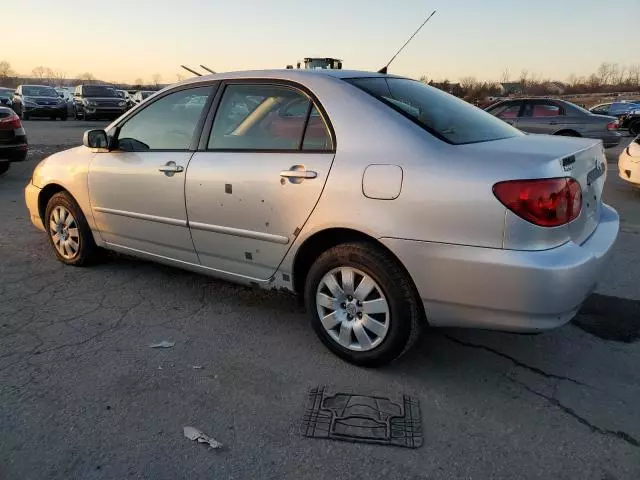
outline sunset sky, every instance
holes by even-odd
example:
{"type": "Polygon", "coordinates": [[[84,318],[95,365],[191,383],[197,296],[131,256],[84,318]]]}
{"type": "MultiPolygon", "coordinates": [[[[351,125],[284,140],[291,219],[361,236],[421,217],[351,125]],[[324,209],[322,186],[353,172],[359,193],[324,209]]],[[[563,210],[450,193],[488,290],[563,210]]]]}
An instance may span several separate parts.
{"type": "Polygon", "coordinates": [[[438,13],[390,68],[393,73],[417,77],[425,74],[430,78],[455,80],[465,76],[498,80],[507,66],[515,80],[522,69],[550,78],[565,80],[570,74],[583,75],[592,74],[603,61],[625,64],[640,63],[640,52],[635,48],[640,17],[640,0],[619,0],[612,2],[589,0],[436,0],[255,0],[233,1],[209,0],[21,0],[10,4],[21,13],[3,26],[5,40],[16,39],[11,48],[0,49],[0,60],[7,60],[19,74],[28,74],[39,65],[66,72],[69,78],[88,71],[101,80],[131,82],[138,78],[148,81],[157,72],[165,83],[177,81],[176,74],[188,75],[178,66],[204,64],[217,71],[286,67],[307,56],[331,56],[343,59],[346,69],[376,70],[385,64],[431,10],[437,9],[438,13]]]}

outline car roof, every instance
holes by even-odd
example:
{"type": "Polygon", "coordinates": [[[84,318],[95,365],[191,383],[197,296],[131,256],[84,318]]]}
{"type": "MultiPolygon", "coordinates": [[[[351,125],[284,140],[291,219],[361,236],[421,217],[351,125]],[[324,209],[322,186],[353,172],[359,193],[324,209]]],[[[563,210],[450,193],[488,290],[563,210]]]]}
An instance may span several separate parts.
{"type": "Polygon", "coordinates": [[[178,85],[197,83],[214,80],[253,79],[274,79],[296,81],[302,81],[311,79],[320,75],[337,78],[369,78],[373,77],[396,78],[405,78],[398,76],[373,72],[353,70],[329,69],[274,69],[272,70],[259,70],[237,71],[218,73],[210,75],[190,78],[179,83],[178,85]]]}

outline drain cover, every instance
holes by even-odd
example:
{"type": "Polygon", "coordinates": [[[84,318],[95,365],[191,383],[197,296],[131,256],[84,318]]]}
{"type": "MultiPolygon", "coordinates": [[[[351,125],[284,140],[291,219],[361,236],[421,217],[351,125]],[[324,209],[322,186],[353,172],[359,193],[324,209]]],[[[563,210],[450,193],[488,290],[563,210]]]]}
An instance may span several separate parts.
{"type": "Polygon", "coordinates": [[[326,438],[345,441],[385,444],[418,449],[422,444],[422,427],[419,403],[406,395],[391,397],[368,396],[349,393],[330,392],[326,387],[318,387],[310,390],[301,430],[304,436],[316,438],[326,438]]]}

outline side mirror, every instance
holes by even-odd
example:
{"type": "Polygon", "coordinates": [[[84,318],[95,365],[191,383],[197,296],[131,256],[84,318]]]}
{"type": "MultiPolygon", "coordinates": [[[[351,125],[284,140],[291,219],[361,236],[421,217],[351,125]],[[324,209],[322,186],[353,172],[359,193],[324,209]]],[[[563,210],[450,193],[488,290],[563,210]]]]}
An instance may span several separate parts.
{"type": "Polygon", "coordinates": [[[83,139],[83,145],[90,148],[95,148],[108,149],[108,139],[105,130],[89,130],[84,132],[83,139]]]}

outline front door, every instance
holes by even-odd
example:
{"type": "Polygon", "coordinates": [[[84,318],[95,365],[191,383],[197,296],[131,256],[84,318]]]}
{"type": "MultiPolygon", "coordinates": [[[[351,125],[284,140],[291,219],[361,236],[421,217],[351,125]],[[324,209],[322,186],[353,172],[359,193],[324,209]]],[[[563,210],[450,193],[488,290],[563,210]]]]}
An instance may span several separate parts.
{"type": "Polygon", "coordinates": [[[286,85],[237,83],[227,85],[222,95],[205,149],[194,154],[187,171],[186,202],[192,237],[201,264],[216,270],[259,280],[268,279],[275,271],[318,201],[334,158],[334,142],[325,117],[311,98],[301,90],[286,85]]]}
{"type": "Polygon", "coordinates": [[[157,99],[118,126],[113,151],[96,154],[90,166],[89,185],[93,214],[102,239],[112,245],[184,262],[198,263],[187,224],[184,191],[185,172],[194,150],[199,122],[204,110],[204,105],[212,90],[211,85],[177,91],[157,99]]]}

